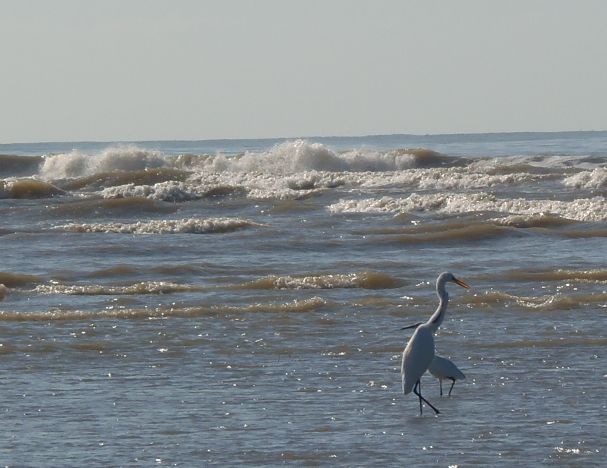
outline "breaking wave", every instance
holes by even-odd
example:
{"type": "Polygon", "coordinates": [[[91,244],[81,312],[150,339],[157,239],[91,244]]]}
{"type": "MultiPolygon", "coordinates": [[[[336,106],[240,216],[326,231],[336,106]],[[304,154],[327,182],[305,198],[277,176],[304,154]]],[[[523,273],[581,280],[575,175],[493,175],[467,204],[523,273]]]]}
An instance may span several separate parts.
{"type": "Polygon", "coordinates": [[[158,220],[145,222],[127,223],[100,223],[84,224],[73,223],[61,226],[58,228],[69,232],[90,233],[113,233],[136,234],[165,234],[186,233],[199,234],[222,233],[227,233],[252,227],[259,227],[264,225],[247,220],[238,218],[210,218],[206,219],[190,218],[191,219],[171,220],[158,220]]]}
{"type": "Polygon", "coordinates": [[[39,173],[42,177],[48,180],[53,180],[89,176],[94,174],[118,171],[139,171],[151,168],[165,167],[168,163],[167,158],[158,152],[144,150],[134,146],[126,146],[122,147],[109,148],[96,155],[85,154],[78,150],[74,150],[68,153],[46,156],[40,168],[39,173]]]}
{"type": "Polygon", "coordinates": [[[466,163],[466,159],[449,157],[428,149],[421,148],[392,150],[383,152],[368,150],[353,150],[345,152],[337,152],[320,143],[313,143],[303,140],[283,142],[264,152],[247,152],[243,154],[231,156],[220,155],[189,155],[173,156],[154,151],[145,150],[133,145],[110,147],[97,154],[87,154],[78,150],[44,157],[38,174],[48,180],[90,177],[100,174],[108,174],[166,168],[188,171],[223,172],[256,172],[276,174],[290,174],[309,171],[341,172],[346,171],[360,172],[391,171],[416,168],[420,168],[460,166],[466,163]]]}
{"type": "Polygon", "coordinates": [[[141,197],[156,200],[172,202],[180,202],[205,198],[230,196],[231,195],[244,195],[248,191],[241,186],[225,185],[206,186],[194,184],[187,184],[183,182],[168,181],[151,185],[136,185],[132,183],[124,185],[106,188],[101,191],[102,198],[118,198],[141,197]]]}
{"type": "Polygon", "coordinates": [[[135,197],[146,198],[165,201],[176,202],[182,202],[202,198],[202,195],[195,190],[191,190],[187,185],[182,182],[168,181],[151,185],[135,185],[134,183],[106,188],[101,191],[102,198],[120,198],[135,197]]]}
{"type": "Polygon", "coordinates": [[[210,161],[214,170],[218,172],[228,171],[241,172],[259,172],[279,174],[290,174],[309,171],[340,172],[347,171],[358,172],[391,171],[423,167],[436,167],[459,164],[463,164],[463,159],[451,158],[428,149],[402,149],[383,152],[364,150],[355,150],[342,153],[338,153],[319,143],[311,143],[304,140],[296,140],[282,143],[263,153],[247,153],[233,157],[218,156],[210,161]]]}
{"type": "Polygon", "coordinates": [[[519,163],[516,170],[496,170],[493,164],[484,164],[461,157],[450,157],[425,148],[384,150],[359,149],[337,152],[320,143],[314,143],[303,140],[285,141],[263,152],[249,152],[233,155],[169,155],[132,146],[111,147],[97,154],[87,154],[77,150],[44,157],[40,166],[39,177],[52,182],[63,190],[99,191],[103,198],[143,197],[170,202],[188,201],[213,196],[245,196],[251,199],[268,200],[304,199],[326,190],[344,186],[368,189],[390,187],[430,190],[463,190],[531,183],[560,176],[550,172],[533,170],[533,166],[519,163]]]}
{"type": "Polygon", "coordinates": [[[563,180],[564,185],[579,189],[584,189],[594,191],[602,191],[607,190],[607,168],[596,168],[591,171],[584,171],[568,177],[563,180]]]}
{"type": "Polygon", "coordinates": [[[144,168],[146,169],[126,172],[121,171],[107,172],[103,172],[87,176],[70,179],[59,180],[58,184],[65,190],[98,190],[103,188],[129,184],[137,185],[154,184],[170,181],[182,181],[186,180],[190,173],[179,169],[169,168],[144,168]]]}
{"type": "Polygon", "coordinates": [[[415,188],[425,190],[450,190],[479,189],[501,185],[509,186],[533,182],[545,179],[546,175],[537,175],[524,172],[502,175],[493,175],[458,167],[450,167],[448,168],[420,169],[378,174],[364,174],[364,176],[349,175],[346,179],[350,184],[368,188],[386,187],[393,186],[415,188]]]}
{"type": "Polygon", "coordinates": [[[429,211],[444,214],[458,214],[474,212],[492,212],[513,215],[533,215],[549,214],[572,220],[592,222],[607,221],[607,200],[601,196],[570,201],[550,200],[529,200],[521,198],[513,199],[501,199],[492,194],[485,193],[462,194],[456,193],[418,194],[414,193],[406,198],[383,197],[379,198],[342,200],[329,206],[329,211],[334,214],[347,213],[400,213],[423,212],[429,211]]]}

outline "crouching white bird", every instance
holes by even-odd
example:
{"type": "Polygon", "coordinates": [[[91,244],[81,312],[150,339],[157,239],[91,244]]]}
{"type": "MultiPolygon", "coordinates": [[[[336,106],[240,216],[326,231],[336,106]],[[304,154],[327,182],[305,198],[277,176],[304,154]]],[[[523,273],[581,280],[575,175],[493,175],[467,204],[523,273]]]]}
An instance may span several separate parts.
{"type": "Polygon", "coordinates": [[[424,402],[434,410],[437,415],[440,411],[422,396],[420,380],[422,376],[428,369],[435,355],[434,334],[442,323],[446,312],[449,297],[445,287],[447,282],[453,282],[464,288],[470,288],[465,282],[458,279],[450,272],[444,272],[439,275],[436,285],[436,289],[439,300],[439,306],[429,320],[419,325],[410,339],[403,352],[401,369],[402,389],[405,396],[412,391],[419,397],[420,411],[422,415],[422,402],[424,402]]]}
{"type": "Polygon", "coordinates": [[[447,379],[452,381],[448,396],[450,396],[454,385],[457,380],[465,379],[465,376],[461,370],[450,360],[441,356],[435,355],[428,369],[428,370],[434,377],[438,378],[440,387],[440,396],[443,396],[442,381],[447,379]]]}

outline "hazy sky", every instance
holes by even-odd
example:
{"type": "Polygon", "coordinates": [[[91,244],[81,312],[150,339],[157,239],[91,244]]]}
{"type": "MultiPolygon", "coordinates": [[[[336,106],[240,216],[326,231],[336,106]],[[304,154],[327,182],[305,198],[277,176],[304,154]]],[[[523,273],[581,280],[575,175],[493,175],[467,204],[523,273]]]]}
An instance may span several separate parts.
{"type": "Polygon", "coordinates": [[[64,0],[0,0],[0,143],[73,140],[189,139],[413,133],[451,133],[501,131],[607,130],[607,0],[412,1],[290,0],[106,0],[100,1],[64,0]]]}

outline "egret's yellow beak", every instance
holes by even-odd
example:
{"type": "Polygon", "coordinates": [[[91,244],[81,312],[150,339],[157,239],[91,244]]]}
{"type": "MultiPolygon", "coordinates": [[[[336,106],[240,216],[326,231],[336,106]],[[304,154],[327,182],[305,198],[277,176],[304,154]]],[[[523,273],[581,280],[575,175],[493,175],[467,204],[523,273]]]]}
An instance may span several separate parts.
{"type": "Polygon", "coordinates": [[[454,282],[460,286],[467,289],[471,287],[468,284],[461,280],[456,278],[454,278],[454,282]]]}

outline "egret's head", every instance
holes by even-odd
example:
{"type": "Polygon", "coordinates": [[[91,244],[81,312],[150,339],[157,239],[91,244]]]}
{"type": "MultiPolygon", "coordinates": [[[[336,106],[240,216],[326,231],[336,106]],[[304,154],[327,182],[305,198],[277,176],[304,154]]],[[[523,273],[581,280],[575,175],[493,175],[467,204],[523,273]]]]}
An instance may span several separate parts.
{"type": "Polygon", "coordinates": [[[461,280],[457,278],[450,272],[445,272],[440,274],[437,280],[437,285],[441,283],[443,284],[447,282],[453,282],[464,288],[468,289],[470,287],[468,284],[461,280]]]}

